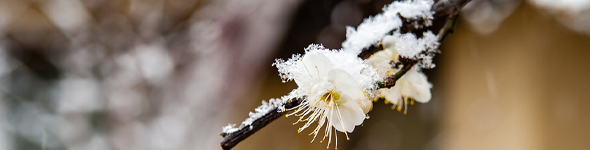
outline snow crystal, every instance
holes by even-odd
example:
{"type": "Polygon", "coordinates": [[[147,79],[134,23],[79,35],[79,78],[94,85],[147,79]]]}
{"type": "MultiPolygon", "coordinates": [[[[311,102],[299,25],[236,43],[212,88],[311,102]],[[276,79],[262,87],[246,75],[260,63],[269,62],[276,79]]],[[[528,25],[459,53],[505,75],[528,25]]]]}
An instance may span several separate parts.
{"type": "Polygon", "coordinates": [[[284,105],[286,99],[273,99],[275,98],[271,99],[267,102],[263,100],[261,105],[256,108],[255,107],[255,112],[250,112],[249,114],[249,118],[242,122],[242,125],[247,126],[247,125],[251,125],[253,121],[263,116],[272,110],[279,107],[280,106],[284,105]]]}
{"type": "Polygon", "coordinates": [[[356,30],[352,27],[347,27],[346,41],[342,43],[343,50],[356,54],[360,53],[363,49],[375,44],[391,31],[398,32],[402,24],[402,21],[398,14],[407,19],[412,20],[424,19],[429,26],[433,13],[430,9],[434,1],[430,0],[405,0],[407,1],[393,2],[392,4],[388,5],[383,8],[383,13],[377,15],[366,19],[358,26],[356,30]]]}
{"type": "MultiPolygon", "coordinates": [[[[380,80],[381,80],[374,69],[373,70],[371,66],[364,64],[362,59],[358,58],[357,54],[348,52],[341,50],[331,50],[319,44],[310,44],[305,50],[306,53],[313,52],[311,51],[323,53],[327,57],[329,62],[334,65],[333,67],[347,72],[362,85],[361,89],[371,90],[375,88],[375,83],[380,80]]],[[[277,67],[283,82],[295,80],[293,79],[297,78],[302,79],[297,84],[302,84],[301,81],[310,83],[317,82],[310,77],[308,69],[314,69],[312,68],[306,68],[302,61],[302,55],[298,54],[294,54],[291,58],[286,61],[281,59],[277,59],[273,65],[277,67]]],[[[304,95],[293,95],[299,97],[304,95]]],[[[300,93],[305,94],[304,91],[300,93]]]]}
{"type": "Polygon", "coordinates": [[[409,33],[402,34],[400,33],[395,33],[389,37],[395,40],[395,48],[399,55],[407,58],[411,58],[419,60],[418,65],[422,68],[433,68],[434,64],[432,63],[432,59],[434,55],[437,51],[438,46],[440,45],[438,41],[438,36],[429,31],[423,33],[421,38],[417,38],[415,34],[409,33]]]}
{"type": "MultiPolygon", "coordinates": [[[[230,124],[224,127],[223,126],[222,132],[225,133],[231,133],[236,131],[245,127],[249,127],[250,130],[252,130],[252,123],[256,120],[262,117],[271,111],[277,108],[277,112],[283,112],[285,111],[284,104],[290,99],[295,98],[292,93],[288,95],[280,98],[271,98],[268,102],[263,100],[261,105],[256,108],[255,108],[254,112],[249,112],[249,118],[245,119],[237,129],[234,124],[230,124]]],[[[295,92],[290,92],[293,93],[295,92]]]]}
{"type": "Polygon", "coordinates": [[[397,33],[392,35],[396,38],[395,44],[396,42],[395,47],[398,51],[399,55],[411,58],[415,58],[417,55],[426,50],[427,52],[430,51],[435,51],[437,48],[439,44],[437,41],[438,39],[436,35],[429,31],[423,33],[423,37],[421,38],[417,38],[416,35],[409,33],[405,34],[401,34],[397,33]]]}
{"type": "Polygon", "coordinates": [[[222,130],[223,133],[232,133],[239,130],[239,129],[235,127],[235,124],[228,124],[228,125],[223,127],[222,130]]]}

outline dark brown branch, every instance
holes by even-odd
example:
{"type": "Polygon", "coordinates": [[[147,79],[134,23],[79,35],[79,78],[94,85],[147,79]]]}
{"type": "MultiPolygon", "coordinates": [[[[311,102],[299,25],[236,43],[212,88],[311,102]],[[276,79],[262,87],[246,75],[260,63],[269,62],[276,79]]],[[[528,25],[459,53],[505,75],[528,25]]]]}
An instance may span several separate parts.
{"type": "MultiPolygon", "coordinates": [[[[279,112],[277,108],[275,108],[263,116],[255,120],[251,125],[242,127],[237,131],[228,134],[222,133],[221,136],[225,138],[221,141],[221,147],[225,150],[231,149],[232,148],[240,142],[250,136],[254,133],[261,129],[273,121],[285,115],[289,111],[279,112]]],[[[304,99],[302,98],[300,99],[293,99],[289,100],[284,106],[286,110],[287,109],[293,108],[300,104],[300,102],[304,99]]]]}
{"type": "MultiPolygon", "coordinates": [[[[435,11],[434,17],[435,17],[433,21],[444,20],[444,26],[438,29],[439,43],[450,33],[452,33],[454,25],[460,9],[472,0],[439,0],[433,5],[432,10],[435,11]]],[[[228,134],[220,134],[223,138],[221,142],[221,147],[226,150],[232,148],[240,142],[264,127],[273,121],[290,112],[286,111],[280,113],[277,109],[273,109],[263,116],[255,120],[251,125],[240,128],[239,130],[228,134]]],[[[418,60],[404,58],[400,58],[400,65],[402,65],[401,69],[393,75],[386,78],[384,82],[378,83],[380,88],[386,88],[393,87],[398,79],[400,78],[418,62],[418,60]]],[[[404,21],[404,25],[400,29],[401,33],[406,33],[410,32],[415,33],[420,33],[427,30],[434,30],[432,29],[422,28],[416,29],[413,25],[409,25],[410,21],[404,21]]],[[[373,54],[383,49],[382,46],[372,46],[360,52],[359,57],[365,59],[369,57],[373,54]]],[[[293,108],[299,105],[304,98],[297,100],[291,100],[284,105],[285,109],[293,108]]]]}
{"type": "MultiPolygon", "coordinates": [[[[439,29],[439,41],[440,43],[445,36],[449,33],[452,33],[454,24],[460,10],[462,8],[472,0],[440,0],[433,4],[432,9],[435,12],[433,21],[436,22],[436,21],[445,20],[445,24],[444,27],[439,29]],[[452,23],[449,27],[449,20],[452,23]],[[440,34],[442,31],[445,34],[440,34]]],[[[428,28],[420,28],[418,29],[414,26],[410,24],[413,23],[409,20],[403,19],[404,23],[400,29],[400,33],[406,33],[410,32],[415,33],[421,33],[427,30],[433,30],[428,28]]],[[[367,59],[373,54],[383,49],[383,47],[379,45],[379,46],[374,45],[367,48],[362,51],[358,56],[363,59],[367,59]]]]}
{"type": "Polygon", "coordinates": [[[410,70],[417,61],[413,59],[401,58],[400,59],[401,64],[403,64],[402,68],[393,75],[385,78],[383,82],[379,83],[378,82],[378,87],[381,88],[389,88],[394,86],[397,80],[401,78],[406,72],[410,70]]]}

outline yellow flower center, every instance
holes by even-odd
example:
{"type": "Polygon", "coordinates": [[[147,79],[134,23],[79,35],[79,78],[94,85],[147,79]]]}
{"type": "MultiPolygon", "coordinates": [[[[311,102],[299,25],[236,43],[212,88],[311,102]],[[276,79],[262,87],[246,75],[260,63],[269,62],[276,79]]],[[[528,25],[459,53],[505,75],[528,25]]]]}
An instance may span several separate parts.
{"type": "Polygon", "coordinates": [[[335,92],[332,90],[329,91],[322,96],[320,100],[322,100],[326,102],[327,103],[328,103],[332,100],[334,100],[335,104],[338,106],[340,105],[337,102],[337,100],[339,100],[341,95],[340,94],[339,92],[335,92]]]}

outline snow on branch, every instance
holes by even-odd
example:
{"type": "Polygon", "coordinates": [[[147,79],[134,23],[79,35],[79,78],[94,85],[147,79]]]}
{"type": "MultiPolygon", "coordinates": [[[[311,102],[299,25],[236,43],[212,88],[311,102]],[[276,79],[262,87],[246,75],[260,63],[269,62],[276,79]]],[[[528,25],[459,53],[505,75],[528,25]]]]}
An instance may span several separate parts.
{"type": "MultiPolygon", "coordinates": [[[[402,17],[408,20],[429,20],[433,19],[433,12],[430,10],[434,2],[431,0],[413,0],[411,1],[397,1],[384,7],[382,13],[372,17],[367,18],[355,29],[352,27],[347,27],[346,40],[342,43],[343,50],[358,54],[365,48],[375,44],[392,31],[400,33],[398,29],[403,25],[402,17]]],[[[427,21],[422,25],[431,25],[431,21],[427,21]]]]}

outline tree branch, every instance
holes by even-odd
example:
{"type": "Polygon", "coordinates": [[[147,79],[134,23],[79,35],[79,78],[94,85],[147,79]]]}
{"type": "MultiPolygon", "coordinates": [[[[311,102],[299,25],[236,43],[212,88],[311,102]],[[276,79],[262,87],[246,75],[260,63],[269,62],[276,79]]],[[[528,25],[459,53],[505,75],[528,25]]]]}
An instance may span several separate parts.
{"type": "MultiPolygon", "coordinates": [[[[255,120],[251,125],[242,127],[242,128],[237,131],[228,134],[222,133],[221,136],[225,138],[221,141],[221,147],[225,150],[231,149],[232,148],[240,142],[250,136],[254,133],[261,129],[273,121],[286,114],[289,111],[279,112],[277,107],[274,109],[270,110],[268,113],[261,117],[255,120]]],[[[285,109],[289,109],[298,106],[303,99],[292,99],[290,100],[284,105],[285,109]]]]}
{"type": "MultiPolygon", "coordinates": [[[[472,0],[439,0],[433,5],[432,10],[435,12],[433,21],[444,21],[444,25],[439,29],[438,36],[439,37],[438,41],[442,42],[447,35],[453,31],[456,19],[461,8],[465,6],[465,5],[472,0]]],[[[242,127],[237,131],[228,134],[222,133],[221,135],[223,138],[221,142],[221,147],[226,150],[232,148],[240,142],[247,138],[273,121],[290,112],[288,111],[279,112],[277,107],[263,116],[253,121],[251,125],[242,127]]],[[[404,58],[400,58],[400,62],[403,67],[393,75],[386,78],[384,82],[378,84],[379,88],[386,88],[393,87],[398,79],[400,78],[418,62],[418,60],[404,58]]],[[[383,46],[371,46],[361,52],[358,56],[363,59],[369,58],[373,54],[383,49],[383,46]]],[[[414,26],[409,24],[409,22],[404,21],[404,25],[400,29],[402,33],[413,32],[421,32],[433,29],[420,28],[418,29],[414,26]]],[[[298,99],[290,99],[284,106],[286,110],[298,106],[305,97],[298,99]]]]}

